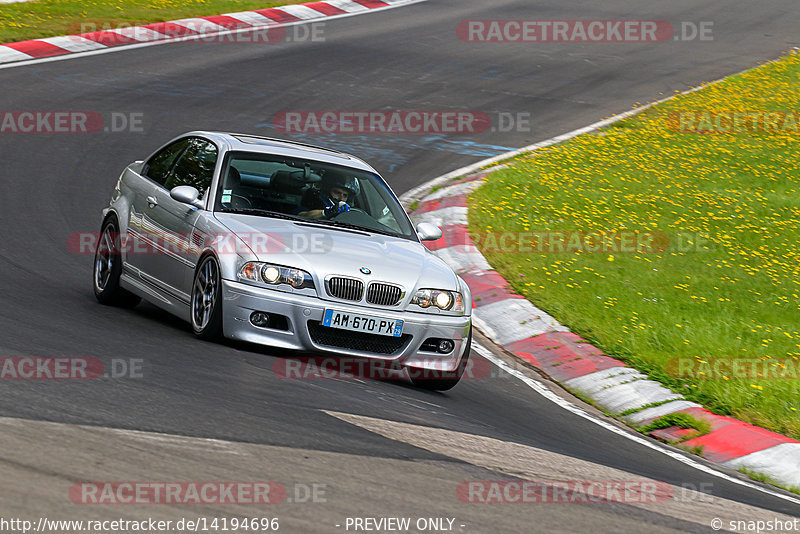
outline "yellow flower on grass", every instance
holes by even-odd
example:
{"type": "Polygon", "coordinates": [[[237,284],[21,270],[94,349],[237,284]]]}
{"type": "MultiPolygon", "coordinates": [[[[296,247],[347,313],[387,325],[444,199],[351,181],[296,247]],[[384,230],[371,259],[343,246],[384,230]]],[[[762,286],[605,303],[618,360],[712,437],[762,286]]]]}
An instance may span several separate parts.
{"type": "MultiPolygon", "coordinates": [[[[532,252],[504,258],[508,265],[497,265],[498,270],[524,273],[543,309],[549,308],[597,335],[599,344],[639,356],[657,366],[661,358],[691,356],[690,345],[703,353],[703,362],[743,353],[781,373],[784,365],[765,362],[783,356],[796,366],[800,358],[800,333],[794,318],[800,309],[800,167],[797,151],[800,141],[800,130],[759,132],[766,123],[752,123],[753,131],[713,135],[691,134],[672,130],[668,119],[686,111],[689,116],[705,109],[714,114],[757,111],[785,113],[800,109],[800,52],[674,100],[596,133],[513,159],[511,167],[494,175],[483,189],[470,196],[470,221],[484,232],[489,224],[498,232],[544,232],[550,255],[532,252]],[[673,328],[689,328],[681,323],[668,324],[677,317],[685,317],[692,328],[680,335],[673,328]],[[764,356],[765,347],[777,356],[764,356]],[[626,336],[613,337],[621,329],[626,336]]],[[[757,412],[768,429],[786,431],[788,418],[791,437],[800,438],[800,390],[771,379],[751,384],[726,375],[717,383],[705,381],[699,389],[723,385],[707,394],[730,400],[733,414],[757,412]],[[758,390],[760,395],[746,395],[748,388],[758,390]]]]}

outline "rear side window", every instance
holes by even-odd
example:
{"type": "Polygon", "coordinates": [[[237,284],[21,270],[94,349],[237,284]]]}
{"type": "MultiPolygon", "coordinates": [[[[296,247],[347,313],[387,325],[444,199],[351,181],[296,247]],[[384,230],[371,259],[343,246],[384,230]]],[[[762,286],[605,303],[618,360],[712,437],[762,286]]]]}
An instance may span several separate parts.
{"type": "Polygon", "coordinates": [[[147,177],[162,185],[164,185],[171,169],[173,165],[178,158],[190,144],[191,139],[181,139],[168,145],[158,152],[148,161],[145,173],[147,177]]]}
{"type": "Polygon", "coordinates": [[[218,152],[215,144],[203,139],[195,138],[190,140],[189,146],[180,158],[167,178],[163,186],[169,190],[177,186],[186,185],[197,188],[201,197],[210,186],[217,160],[218,152]]]}

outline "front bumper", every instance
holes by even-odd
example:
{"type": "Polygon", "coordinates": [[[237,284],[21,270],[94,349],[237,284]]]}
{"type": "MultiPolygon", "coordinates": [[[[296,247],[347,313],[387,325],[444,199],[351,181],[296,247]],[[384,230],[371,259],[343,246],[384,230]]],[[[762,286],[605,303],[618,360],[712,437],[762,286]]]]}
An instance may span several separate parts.
{"type": "MultiPolygon", "coordinates": [[[[331,354],[383,360],[414,368],[447,371],[455,370],[463,354],[469,334],[471,322],[471,316],[450,316],[410,312],[360,306],[320,299],[315,297],[257,287],[230,280],[222,280],[223,310],[223,328],[225,337],[273,347],[319,354],[331,354]],[[383,354],[315,343],[309,331],[309,321],[321,322],[326,308],[332,308],[343,312],[404,321],[403,334],[411,337],[400,349],[390,354],[383,354]],[[250,316],[255,310],[285,316],[288,320],[288,330],[257,327],[250,322],[250,316]],[[452,339],[455,343],[454,349],[448,354],[420,351],[422,343],[429,337],[452,339]]],[[[335,329],[339,334],[347,332],[335,329]]]]}

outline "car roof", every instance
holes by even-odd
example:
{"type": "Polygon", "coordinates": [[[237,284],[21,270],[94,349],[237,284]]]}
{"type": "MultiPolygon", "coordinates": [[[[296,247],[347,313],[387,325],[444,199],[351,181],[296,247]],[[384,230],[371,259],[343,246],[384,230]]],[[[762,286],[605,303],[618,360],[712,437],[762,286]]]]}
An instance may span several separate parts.
{"type": "Polygon", "coordinates": [[[213,141],[225,151],[240,151],[302,158],[356,168],[378,174],[376,170],[362,160],[352,155],[331,149],[293,141],[254,135],[226,132],[204,131],[193,131],[185,134],[181,137],[198,135],[206,137],[213,141]]]}

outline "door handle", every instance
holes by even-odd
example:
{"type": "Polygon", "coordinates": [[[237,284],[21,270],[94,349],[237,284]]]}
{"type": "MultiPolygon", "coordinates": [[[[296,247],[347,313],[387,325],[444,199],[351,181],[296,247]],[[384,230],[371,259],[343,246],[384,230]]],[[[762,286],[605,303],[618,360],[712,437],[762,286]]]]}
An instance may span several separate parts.
{"type": "Polygon", "coordinates": [[[156,197],[152,196],[148,196],[146,199],[149,207],[153,208],[158,205],[158,203],[156,197]]]}

